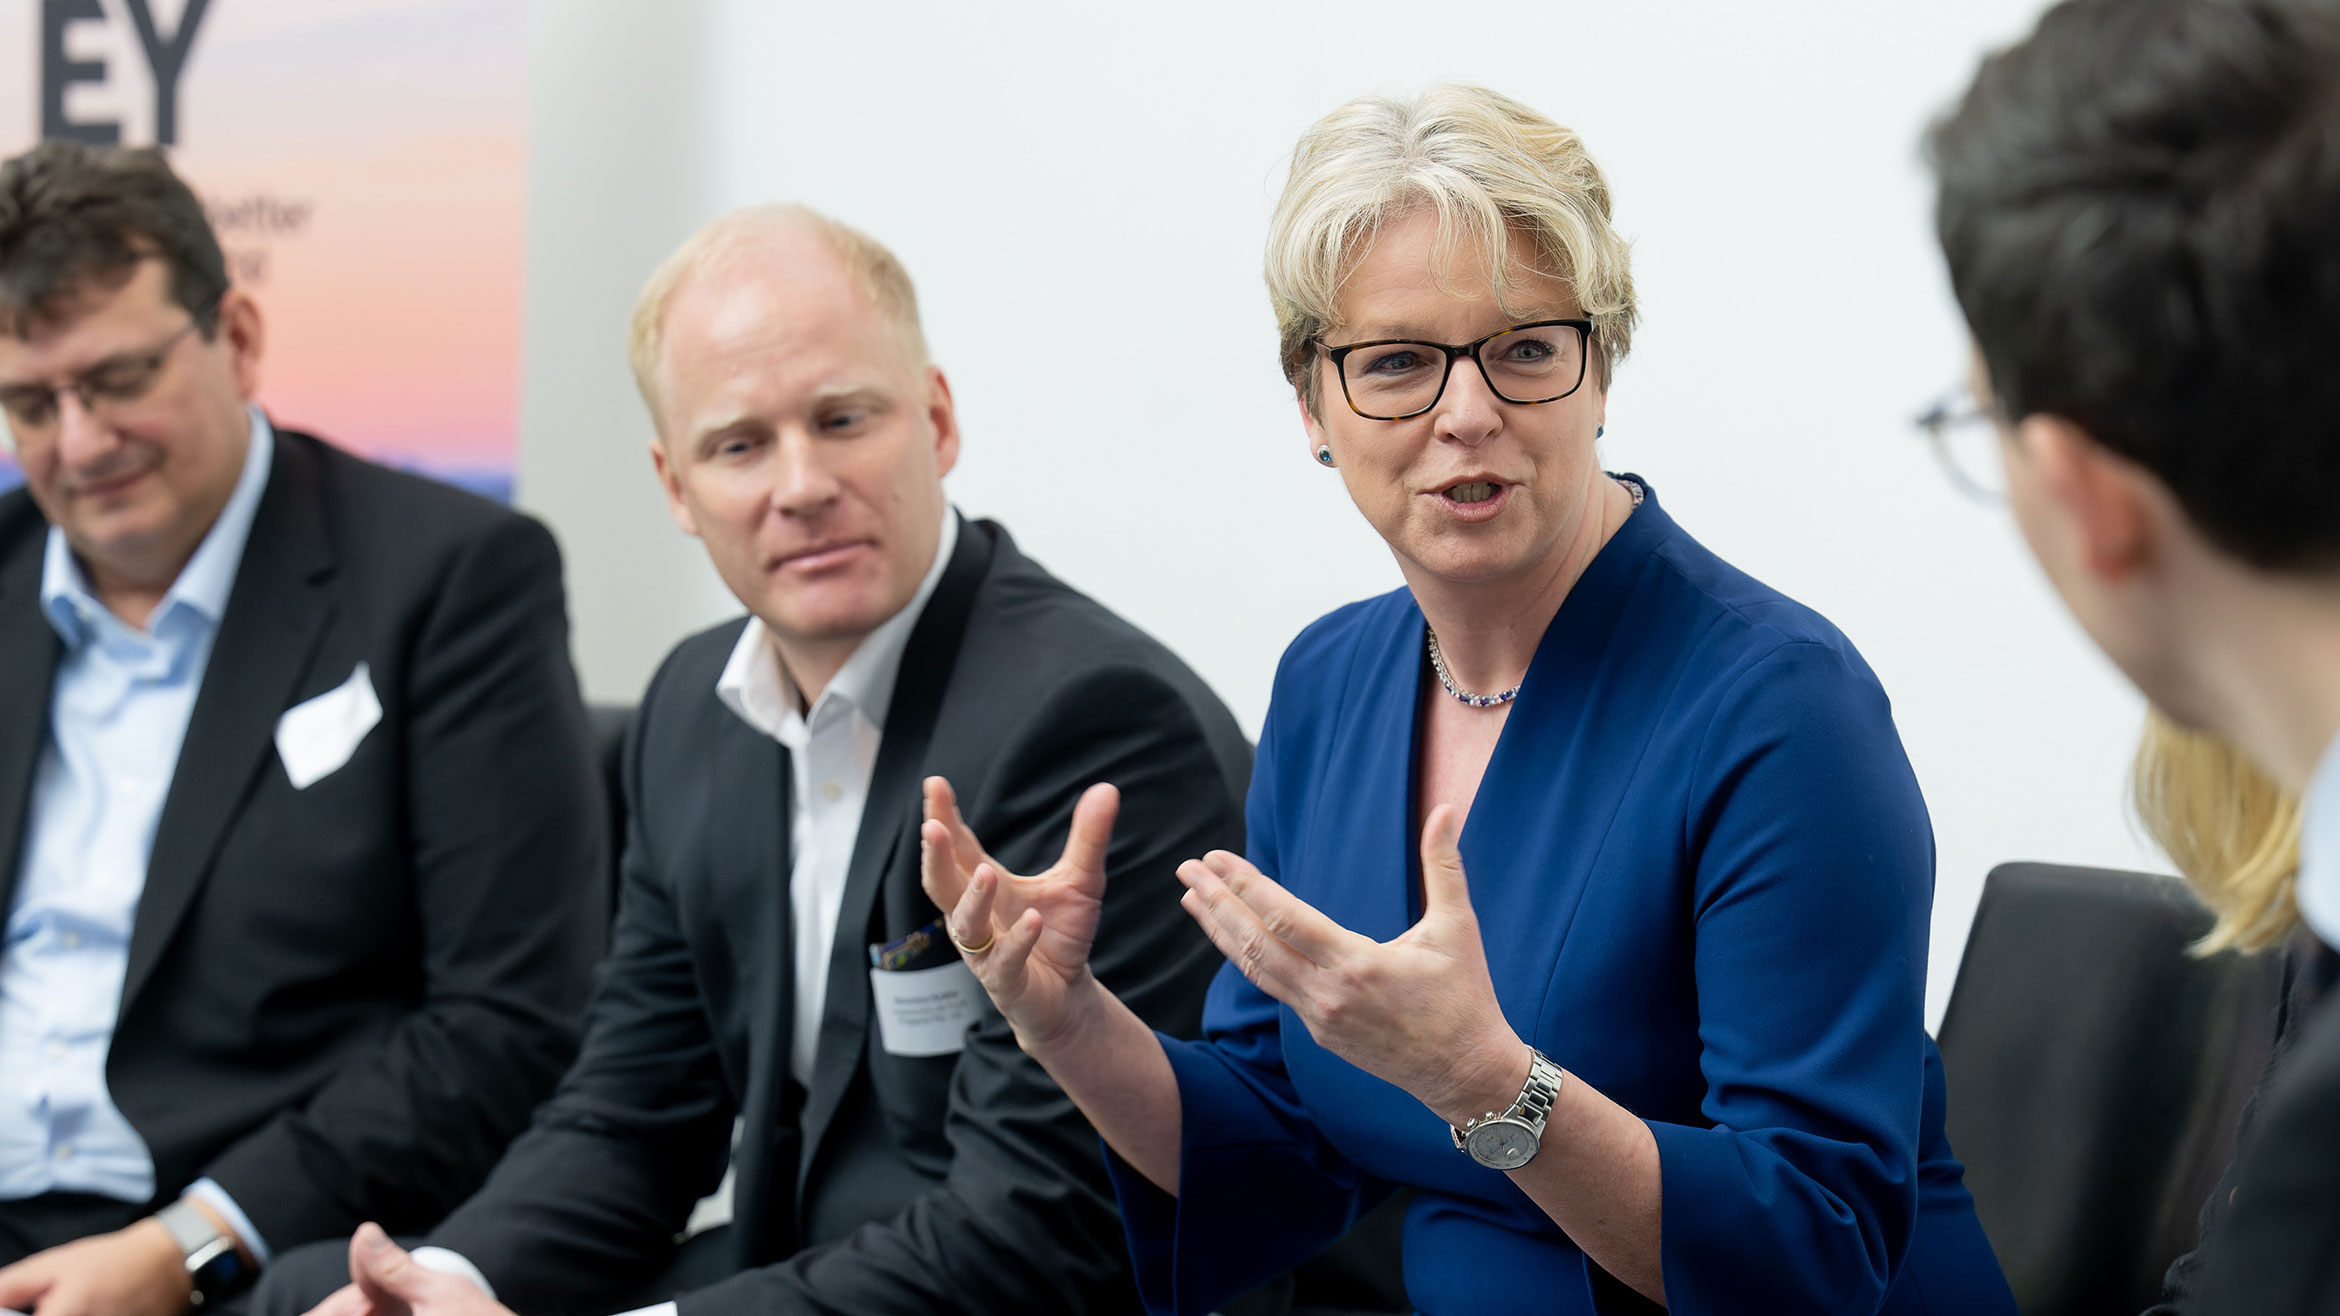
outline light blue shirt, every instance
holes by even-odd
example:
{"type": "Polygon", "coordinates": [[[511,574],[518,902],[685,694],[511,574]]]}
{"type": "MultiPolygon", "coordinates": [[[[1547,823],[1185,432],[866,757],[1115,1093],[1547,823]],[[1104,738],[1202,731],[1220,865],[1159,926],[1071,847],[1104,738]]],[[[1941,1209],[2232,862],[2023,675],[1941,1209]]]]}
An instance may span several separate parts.
{"type": "MultiPolygon", "coordinates": [[[[151,1152],[111,1100],[104,1073],[125,979],[129,943],[157,827],[190,717],[272,464],[273,433],[255,408],[245,464],[231,497],[142,630],[114,616],[96,596],[60,529],[48,531],[40,596],[42,611],[64,644],[51,689],[50,718],[33,785],[22,871],[0,935],[0,1200],[63,1191],[144,1203],[156,1192],[151,1152]]],[[[217,1186],[206,1181],[190,1191],[220,1210],[264,1262],[265,1252],[243,1215],[217,1186]]]]}

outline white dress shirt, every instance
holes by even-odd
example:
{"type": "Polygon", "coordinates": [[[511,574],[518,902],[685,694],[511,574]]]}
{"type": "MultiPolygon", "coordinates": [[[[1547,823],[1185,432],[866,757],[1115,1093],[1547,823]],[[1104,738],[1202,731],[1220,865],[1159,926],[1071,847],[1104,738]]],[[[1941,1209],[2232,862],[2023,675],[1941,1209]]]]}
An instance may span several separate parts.
{"type": "Polygon", "coordinates": [[[862,640],[808,710],[780,660],[770,631],[761,620],[750,617],[716,686],[719,699],[747,724],[785,746],[791,761],[792,799],[790,892],[796,989],[788,1069],[798,1083],[809,1087],[824,1009],[830,955],[849,868],[895,683],[909,636],[948,563],[957,538],[957,516],[947,506],[935,556],[911,601],[862,640]]]}
{"type": "MultiPolygon", "coordinates": [[[[796,991],[788,1069],[799,1084],[810,1084],[824,1009],[831,952],[853,851],[867,799],[896,677],[911,633],[949,563],[959,534],[956,512],[946,504],[935,556],[909,603],[864,638],[808,710],[780,660],[769,628],[751,615],[716,685],[717,697],[749,726],[784,745],[791,759],[791,898],[796,991]]],[[[467,1258],[446,1249],[426,1246],[413,1254],[419,1265],[465,1277],[493,1297],[493,1287],[467,1258]]],[[[629,1311],[625,1316],[677,1316],[674,1302],[629,1311]]]]}
{"type": "Polygon", "coordinates": [[[2300,863],[2296,884],[2296,897],[2304,919],[2324,944],[2340,949],[2340,738],[2326,748],[2304,799],[2300,844],[2300,863]]]}
{"type": "MultiPolygon", "coordinates": [[[[97,598],[60,529],[48,531],[40,593],[42,612],[64,645],[52,683],[49,726],[38,756],[18,886],[0,929],[0,1200],[72,1191],[143,1203],[156,1191],[150,1150],[111,1100],[104,1073],[126,974],[128,947],[157,828],[188,723],[272,465],[273,433],[255,408],[242,473],[226,505],[141,630],[114,616],[97,598]]],[[[188,1190],[219,1210],[264,1263],[267,1248],[225,1192],[207,1180],[188,1190]]]]}

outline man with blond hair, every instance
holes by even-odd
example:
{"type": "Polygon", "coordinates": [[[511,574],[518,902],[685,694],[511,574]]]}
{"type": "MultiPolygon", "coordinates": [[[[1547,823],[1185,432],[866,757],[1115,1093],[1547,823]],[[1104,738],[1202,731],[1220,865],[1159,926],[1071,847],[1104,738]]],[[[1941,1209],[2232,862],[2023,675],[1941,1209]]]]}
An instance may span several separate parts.
{"type": "Polygon", "coordinates": [[[1067,1098],[1018,1045],[960,960],[919,880],[920,781],[946,775],[1003,865],[1037,869],[1063,848],[1075,802],[1093,781],[1117,783],[1123,805],[1098,926],[1095,972],[1159,1028],[1192,1030],[1217,958],[1175,904],[1177,862],[1239,841],[1250,748],[1217,698],[1163,647],[1031,563],[998,525],[959,517],[941,485],[961,444],[948,383],[927,358],[910,279],[869,237],[797,207],[729,214],[688,241],[648,282],[633,322],[632,363],[658,432],[650,456],[679,527],[697,537],[749,615],[683,641],[652,681],[629,737],[623,769],[629,824],[618,927],[578,1063],[484,1188],[411,1255],[370,1226],[341,1254],[305,1258],[306,1288],[281,1267],[258,1309],[291,1312],[323,1293],[319,1265],[352,1278],[318,1308],[329,1313],[615,1312],[644,1304],[681,1312],[1004,1313],[1128,1310],[1137,1304],[1097,1140],[1067,1098]],[[676,1246],[694,1202],[718,1185],[728,1153],[736,1171],[733,1223],[676,1246]]]}

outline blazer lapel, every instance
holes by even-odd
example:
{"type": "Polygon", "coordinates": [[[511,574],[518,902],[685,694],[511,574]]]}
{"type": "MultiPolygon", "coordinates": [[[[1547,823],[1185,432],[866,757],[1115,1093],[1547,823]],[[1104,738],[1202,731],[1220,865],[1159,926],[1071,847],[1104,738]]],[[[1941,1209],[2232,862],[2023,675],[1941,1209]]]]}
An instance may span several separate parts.
{"type": "Polygon", "coordinates": [[[22,864],[33,782],[46,732],[51,687],[62,644],[38,606],[45,532],[20,534],[0,565],[0,924],[6,920],[22,864]]]}
{"type": "Polygon", "coordinates": [[[989,568],[995,543],[987,527],[962,520],[958,548],[907,642],[849,869],[830,958],[822,1030],[804,1114],[798,1182],[799,1204],[823,1138],[863,1060],[869,1026],[868,943],[874,938],[870,922],[881,882],[907,836],[914,833],[922,816],[920,783],[935,722],[977,591],[989,568]]]}
{"type": "Polygon", "coordinates": [[[728,923],[737,973],[763,987],[743,994],[750,1039],[742,1107],[744,1125],[735,1161],[739,1175],[734,1234],[743,1266],[765,1265],[793,1247],[791,1197],[775,1198],[770,1181],[795,1167],[793,1112],[788,1110],[787,1038],[796,992],[791,907],[786,895],[793,862],[789,841],[791,786],[787,750],[722,709],[723,765],[709,780],[738,783],[741,799],[750,802],[709,844],[736,851],[709,861],[708,872],[743,879],[719,895],[711,907],[728,923]]]}
{"type": "Polygon", "coordinates": [[[327,584],[334,562],[322,518],[320,480],[314,456],[279,436],[273,465],[195,703],[157,828],[143,896],[133,926],[121,1006],[125,1015],[166,947],[260,771],[270,762],[277,719],[288,705],[335,610],[327,584]]]}

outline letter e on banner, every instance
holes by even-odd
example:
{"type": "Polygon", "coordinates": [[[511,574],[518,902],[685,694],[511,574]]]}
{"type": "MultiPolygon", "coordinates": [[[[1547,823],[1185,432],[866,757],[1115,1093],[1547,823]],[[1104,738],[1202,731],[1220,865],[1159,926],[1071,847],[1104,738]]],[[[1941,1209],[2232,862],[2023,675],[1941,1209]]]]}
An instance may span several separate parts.
{"type": "Polygon", "coordinates": [[[127,90],[116,81],[128,75],[122,61],[72,56],[72,33],[88,25],[109,26],[126,18],[135,35],[135,49],[142,54],[152,93],[152,144],[168,147],[178,143],[179,84],[211,0],[185,0],[169,33],[162,31],[154,0],[41,0],[41,136],[106,145],[118,144],[125,138],[121,119],[74,119],[68,113],[69,91],[76,83],[115,88],[117,96],[127,90]]]}

